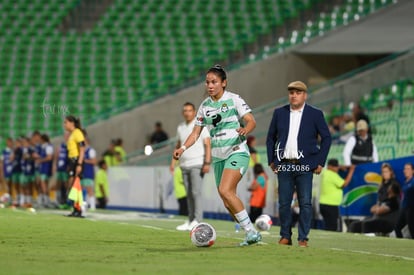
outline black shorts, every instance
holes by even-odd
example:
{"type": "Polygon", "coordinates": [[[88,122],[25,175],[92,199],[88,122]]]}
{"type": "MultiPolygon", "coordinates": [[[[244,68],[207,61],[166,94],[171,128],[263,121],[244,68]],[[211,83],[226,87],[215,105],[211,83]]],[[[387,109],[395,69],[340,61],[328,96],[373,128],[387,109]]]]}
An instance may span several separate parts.
{"type": "MultiPolygon", "coordinates": [[[[68,160],[68,164],[67,169],[69,177],[74,177],[76,173],[76,170],[78,162],[78,158],[69,158],[68,160]]],[[[83,168],[83,163],[81,167],[81,172],[78,176],[81,178],[82,178],[83,168]]]]}

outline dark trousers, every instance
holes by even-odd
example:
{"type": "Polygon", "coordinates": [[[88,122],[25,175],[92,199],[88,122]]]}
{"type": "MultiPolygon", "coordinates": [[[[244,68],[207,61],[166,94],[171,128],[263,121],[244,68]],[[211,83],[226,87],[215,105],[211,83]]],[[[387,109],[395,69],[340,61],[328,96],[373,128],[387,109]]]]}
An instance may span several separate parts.
{"type": "Polygon", "coordinates": [[[400,216],[396,226],[395,229],[396,234],[397,238],[401,238],[403,237],[402,232],[401,230],[406,226],[404,225],[408,225],[409,231],[412,239],[414,239],[414,208],[408,207],[410,208],[405,208],[401,210],[400,216]]]}
{"type": "Polygon", "coordinates": [[[338,223],[339,219],[339,207],[330,205],[320,204],[320,212],[324,220],[325,226],[325,230],[332,231],[339,231],[338,223]]]}
{"type": "Polygon", "coordinates": [[[376,217],[371,217],[363,220],[361,221],[355,221],[350,224],[348,230],[348,232],[359,233],[383,233],[385,234],[391,232],[393,229],[394,224],[389,220],[386,219],[382,217],[378,217],[374,216],[376,217]]]}
{"type": "Polygon", "coordinates": [[[100,209],[105,209],[106,207],[106,202],[105,198],[101,197],[103,198],[97,198],[97,201],[98,203],[96,207],[100,209]]]}
{"type": "Polygon", "coordinates": [[[183,198],[177,199],[179,206],[179,211],[178,209],[179,214],[178,212],[179,215],[188,216],[188,210],[187,197],[185,197],[183,198]]]}
{"type": "Polygon", "coordinates": [[[388,233],[392,231],[393,229],[394,224],[393,224],[387,220],[379,218],[375,219],[374,219],[363,222],[361,231],[363,232],[361,233],[388,233]]]}
{"type": "Polygon", "coordinates": [[[250,207],[250,216],[249,214],[251,222],[253,222],[254,223],[257,218],[261,215],[262,215],[263,208],[257,207],[250,207]]]}
{"type": "MultiPolygon", "coordinates": [[[[308,240],[308,235],[310,231],[312,219],[312,185],[313,173],[310,171],[282,171],[284,170],[278,172],[278,178],[279,184],[278,188],[279,200],[279,215],[281,227],[280,232],[280,236],[290,240],[292,235],[292,214],[291,205],[294,191],[296,191],[298,199],[300,211],[299,214],[298,237],[298,241],[308,240]]],[[[287,166],[283,169],[288,169],[287,166]]]]}

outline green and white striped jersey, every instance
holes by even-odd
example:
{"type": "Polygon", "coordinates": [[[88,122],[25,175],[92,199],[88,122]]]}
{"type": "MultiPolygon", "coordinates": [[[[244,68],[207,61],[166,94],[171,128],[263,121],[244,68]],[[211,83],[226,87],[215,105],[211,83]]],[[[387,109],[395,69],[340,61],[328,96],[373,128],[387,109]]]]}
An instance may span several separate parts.
{"type": "Polygon", "coordinates": [[[195,124],[199,126],[207,127],[210,133],[211,140],[212,160],[214,162],[220,161],[228,158],[231,154],[243,152],[250,154],[247,146],[245,137],[238,134],[236,130],[241,127],[239,121],[244,115],[251,112],[251,108],[246,103],[239,95],[225,90],[224,93],[220,99],[216,102],[211,99],[211,97],[206,98],[201,104],[198,111],[195,124]]]}

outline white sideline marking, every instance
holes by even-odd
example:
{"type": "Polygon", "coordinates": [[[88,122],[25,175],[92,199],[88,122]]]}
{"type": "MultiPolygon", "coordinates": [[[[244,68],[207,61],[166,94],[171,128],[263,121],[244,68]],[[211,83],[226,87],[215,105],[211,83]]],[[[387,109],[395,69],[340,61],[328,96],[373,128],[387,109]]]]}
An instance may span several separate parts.
{"type": "Polygon", "coordinates": [[[337,248],[331,248],[331,250],[339,251],[350,252],[354,253],[363,254],[379,256],[388,257],[404,259],[405,260],[414,261],[414,258],[403,256],[387,254],[379,253],[374,253],[366,251],[353,250],[349,250],[337,248]]]}
{"type": "Polygon", "coordinates": [[[126,225],[131,226],[135,226],[145,228],[157,230],[161,231],[174,232],[178,232],[175,230],[167,229],[165,228],[153,226],[147,225],[137,224],[121,222],[118,222],[118,224],[126,225]]]}
{"type": "Polygon", "coordinates": [[[162,228],[153,226],[145,225],[139,225],[140,227],[152,229],[159,230],[165,230],[162,228]]]}

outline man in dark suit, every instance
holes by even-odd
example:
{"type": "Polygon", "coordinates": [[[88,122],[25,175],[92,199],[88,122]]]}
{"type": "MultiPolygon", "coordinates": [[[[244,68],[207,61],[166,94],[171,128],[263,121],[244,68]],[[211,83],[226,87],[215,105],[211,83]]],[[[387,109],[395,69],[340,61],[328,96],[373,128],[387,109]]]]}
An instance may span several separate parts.
{"type": "Polygon", "coordinates": [[[307,96],[307,87],[302,81],[296,81],[288,84],[289,100],[289,104],[279,108],[275,109],[269,128],[267,138],[267,147],[268,163],[271,168],[278,176],[279,208],[279,215],[281,227],[279,244],[286,245],[292,245],[291,216],[291,202],[294,191],[297,192],[300,210],[299,218],[298,239],[299,246],[303,247],[307,247],[308,237],[311,225],[312,215],[312,187],[313,173],[319,174],[325,164],[331,143],[331,136],[322,111],[312,106],[305,103],[307,96]]]}

